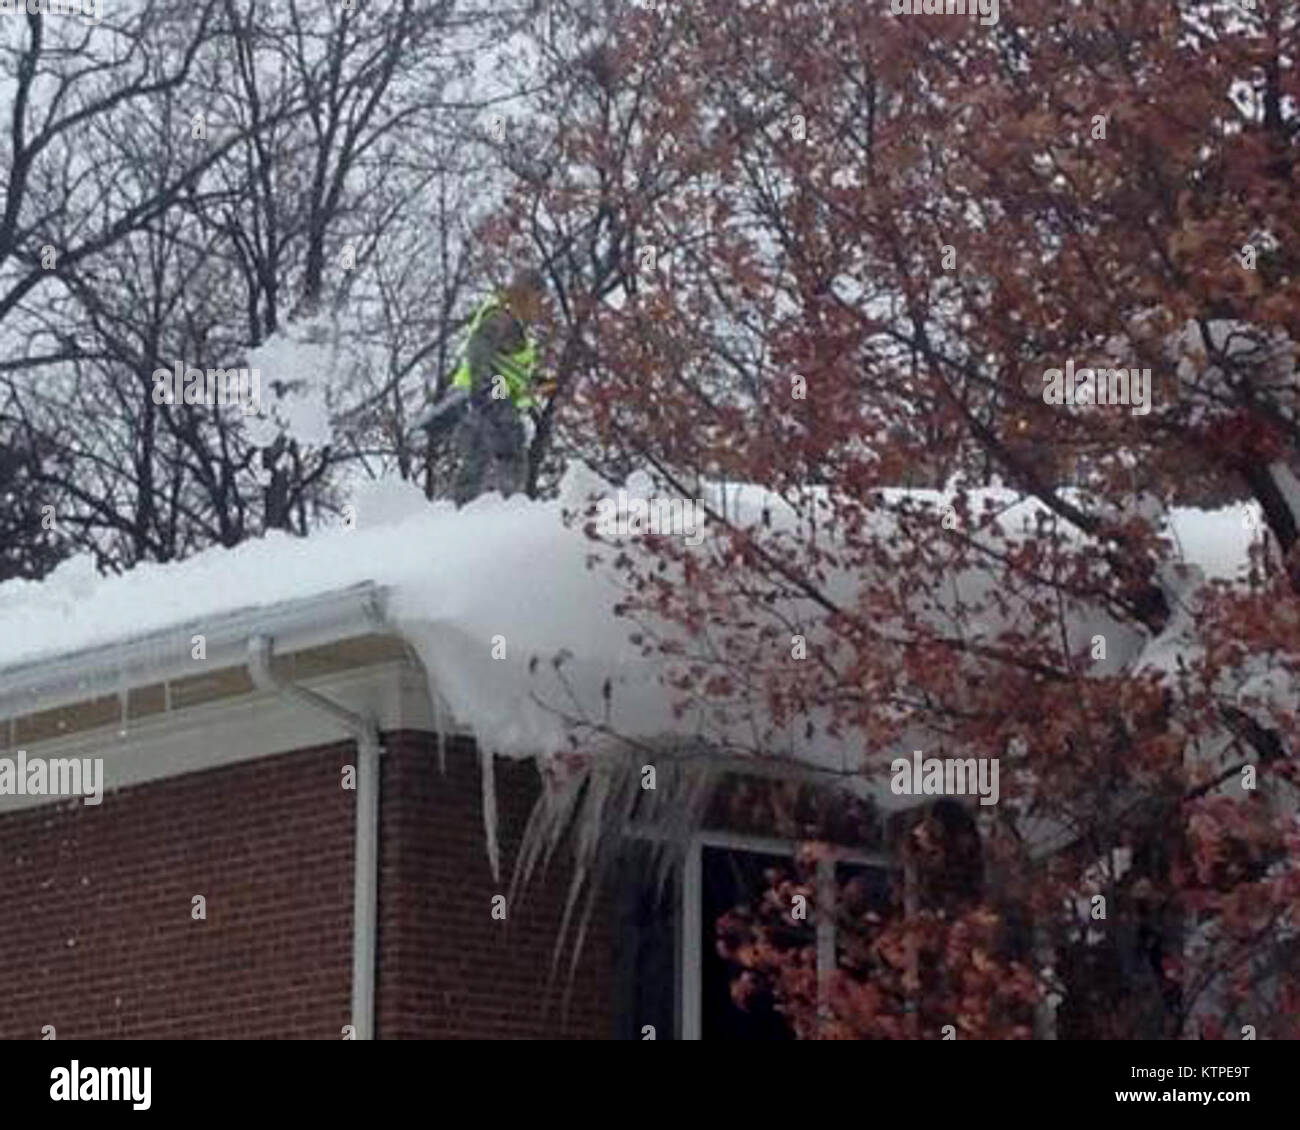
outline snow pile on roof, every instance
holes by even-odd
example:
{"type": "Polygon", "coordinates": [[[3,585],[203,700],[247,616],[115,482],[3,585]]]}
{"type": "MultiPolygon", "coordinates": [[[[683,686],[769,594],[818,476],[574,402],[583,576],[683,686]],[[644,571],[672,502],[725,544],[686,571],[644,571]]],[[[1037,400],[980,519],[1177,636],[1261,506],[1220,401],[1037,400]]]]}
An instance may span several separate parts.
{"type": "MultiPolygon", "coordinates": [[[[594,752],[625,737],[651,742],[694,737],[720,745],[754,743],[751,724],[730,733],[713,718],[674,712],[674,695],[663,685],[667,662],[628,640],[636,626],[613,612],[624,591],[607,549],[597,567],[588,567],[597,547],[562,515],[593,495],[645,498],[654,492],[648,476],[634,475],[623,488],[614,488],[580,465],[571,463],[556,500],[538,501],[489,495],[458,512],[448,503],[430,503],[409,483],[380,482],[356,493],[356,528],[332,527],[301,540],[277,532],[231,549],[211,549],[179,564],[140,566],[121,577],[99,577],[85,557],[66,562],[42,582],[13,581],[0,585],[0,670],[246,608],[266,607],[371,581],[389,590],[388,617],[419,654],[437,691],[486,749],[512,756],[546,755],[576,747],[594,752]]],[[[1212,513],[1183,510],[1172,513],[1171,532],[1184,557],[1207,577],[1236,578],[1248,560],[1250,515],[1240,506],[1212,513]]],[[[743,485],[709,487],[704,498],[739,524],[757,523],[766,508],[773,531],[797,528],[791,507],[764,490],[743,485]]],[[[863,751],[850,739],[807,738],[802,719],[781,735],[781,751],[830,768],[856,769],[863,751]]],[[[1002,504],[1001,526],[1014,531],[1038,506],[992,487],[972,495],[1002,504]]],[[[992,578],[976,575],[952,577],[951,595],[937,598],[968,603],[992,578]]],[[[942,491],[891,491],[885,501],[943,504],[942,491]]],[[[1111,662],[1131,665],[1154,641],[1135,638],[1111,662]]],[[[831,579],[839,593],[851,592],[857,579],[849,574],[831,579]]],[[[992,619],[978,627],[991,634],[1005,625],[992,619]]],[[[1077,627],[1086,634],[1096,627],[1085,619],[1077,627]]]]}

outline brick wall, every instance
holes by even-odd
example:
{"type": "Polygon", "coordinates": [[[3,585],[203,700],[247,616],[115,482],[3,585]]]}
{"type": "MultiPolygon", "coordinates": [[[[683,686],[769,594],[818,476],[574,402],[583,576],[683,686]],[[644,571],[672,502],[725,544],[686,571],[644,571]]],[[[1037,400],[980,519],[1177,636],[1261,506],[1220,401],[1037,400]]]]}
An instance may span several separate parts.
{"type": "MultiPolygon", "coordinates": [[[[339,1038],[350,1011],[354,793],[340,789],[340,766],[355,759],[351,744],[300,751],[108,793],[99,807],[69,801],[0,815],[0,1038],[39,1039],[43,1025],[55,1025],[58,1038],[339,1038]],[[207,921],[191,919],[191,898],[200,893],[207,899],[207,921]]],[[[484,846],[477,756],[466,742],[451,745],[444,778],[429,734],[389,734],[382,764],[377,1033],[380,1038],[443,1037],[608,1036],[612,1031],[608,923],[602,914],[593,925],[566,1015],[545,984],[566,876],[533,885],[502,923],[491,918],[491,895],[505,891],[512,852],[538,784],[532,763],[497,762],[504,870],[502,884],[492,882],[484,846]]]]}
{"type": "Polygon", "coordinates": [[[471,742],[448,742],[445,777],[439,767],[435,740],[428,734],[387,735],[382,792],[385,816],[381,827],[380,974],[376,992],[377,1028],[381,1038],[611,1038],[614,1032],[610,908],[604,899],[597,905],[571,988],[565,973],[571,950],[565,950],[557,983],[548,989],[547,980],[569,877],[566,867],[552,865],[550,876],[532,881],[502,922],[491,918],[492,895],[507,895],[515,850],[540,782],[534,763],[497,759],[496,784],[502,857],[501,882],[493,882],[484,839],[479,761],[471,742]]]}
{"type": "Polygon", "coordinates": [[[106,793],[101,806],[64,802],[0,815],[0,1037],[39,1038],[43,1025],[54,1024],[58,1038],[219,1038],[338,1037],[350,1009],[352,793],[340,789],[340,764],[351,760],[350,746],[307,750],[106,793]],[[207,921],[191,919],[191,898],[199,893],[207,899],[207,921]]]}

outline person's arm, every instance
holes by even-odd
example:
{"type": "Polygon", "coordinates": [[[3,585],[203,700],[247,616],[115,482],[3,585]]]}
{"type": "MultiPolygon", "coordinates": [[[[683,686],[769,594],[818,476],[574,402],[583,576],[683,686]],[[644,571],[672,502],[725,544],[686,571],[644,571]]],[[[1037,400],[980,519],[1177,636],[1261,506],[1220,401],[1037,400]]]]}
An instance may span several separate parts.
{"type": "Polygon", "coordinates": [[[471,401],[478,406],[491,399],[493,381],[496,376],[496,359],[499,355],[512,353],[525,345],[524,331],[515,317],[505,310],[497,309],[485,317],[468,343],[466,356],[471,380],[471,401]]]}

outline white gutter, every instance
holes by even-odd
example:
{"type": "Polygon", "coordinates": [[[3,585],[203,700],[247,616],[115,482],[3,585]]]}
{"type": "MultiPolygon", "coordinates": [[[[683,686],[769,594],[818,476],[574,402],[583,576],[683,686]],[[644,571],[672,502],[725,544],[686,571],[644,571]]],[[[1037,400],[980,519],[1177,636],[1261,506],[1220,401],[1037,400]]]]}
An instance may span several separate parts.
{"type": "Polygon", "coordinates": [[[308,689],[278,677],[271,669],[273,639],[264,633],[250,636],[247,646],[247,667],[255,686],[334,719],[355,741],[358,753],[356,784],[356,836],[354,848],[353,911],[353,952],[351,987],[351,1020],[357,1040],[374,1039],[374,993],[376,966],[380,737],[374,722],[308,689]]]}
{"type": "Polygon", "coordinates": [[[352,636],[391,630],[384,613],[384,590],[369,581],[349,588],[267,606],[237,609],[79,651],[34,658],[0,670],[0,718],[20,717],[95,698],[115,695],[135,687],[197,675],[222,668],[244,667],[249,636],[261,633],[276,639],[283,650],[303,650],[352,636]],[[205,637],[206,659],[196,660],[192,654],[196,634],[205,637]]]}

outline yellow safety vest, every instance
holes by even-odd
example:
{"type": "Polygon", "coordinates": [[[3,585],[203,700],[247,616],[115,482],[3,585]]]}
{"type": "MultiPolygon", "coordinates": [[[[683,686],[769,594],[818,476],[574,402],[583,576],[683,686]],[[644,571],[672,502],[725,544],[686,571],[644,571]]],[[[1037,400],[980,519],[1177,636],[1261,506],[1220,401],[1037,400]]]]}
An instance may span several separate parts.
{"type": "MultiPolygon", "coordinates": [[[[504,378],[511,402],[518,411],[525,411],[538,403],[531,395],[536,363],[536,348],[531,336],[525,327],[525,346],[512,353],[498,353],[493,359],[494,374],[504,378]]],[[[472,386],[468,357],[468,345],[486,317],[497,309],[509,309],[500,295],[492,295],[481,304],[472,320],[462,349],[459,363],[452,377],[451,386],[470,391],[472,386]]]]}

